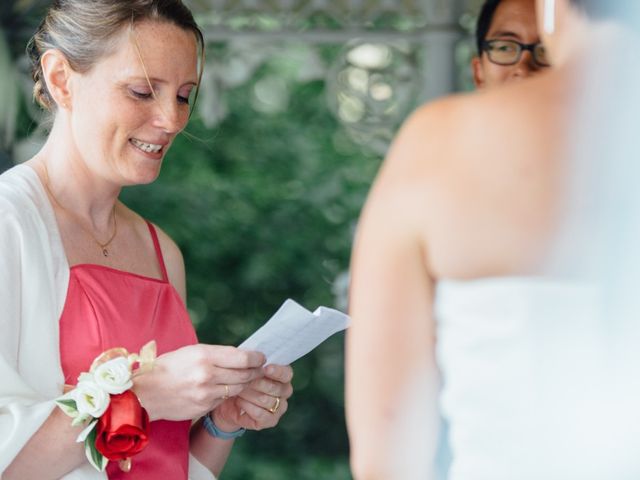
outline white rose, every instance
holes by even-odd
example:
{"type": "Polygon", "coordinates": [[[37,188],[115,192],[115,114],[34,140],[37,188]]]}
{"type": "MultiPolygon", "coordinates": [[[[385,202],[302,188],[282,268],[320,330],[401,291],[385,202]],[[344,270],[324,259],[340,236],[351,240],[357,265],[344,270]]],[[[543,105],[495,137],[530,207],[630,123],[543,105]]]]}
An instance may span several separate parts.
{"type": "Polygon", "coordinates": [[[130,365],[128,359],[124,357],[118,357],[104,363],[97,367],[93,373],[95,381],[100,388],[110,394],[120,394],[132,387],[130,365]]]}
{"type": "Polygon", "coordinates": [[[73,391],[73,395],[77,405],[77,409],[80,415],[87,414],[95,418],[99,417],[104,413],[108,406],[110,401],[110,397],[108,393],[101,388],[94,381],[88,380],[84,380],[79,382],[75,389],[73,391]]]}

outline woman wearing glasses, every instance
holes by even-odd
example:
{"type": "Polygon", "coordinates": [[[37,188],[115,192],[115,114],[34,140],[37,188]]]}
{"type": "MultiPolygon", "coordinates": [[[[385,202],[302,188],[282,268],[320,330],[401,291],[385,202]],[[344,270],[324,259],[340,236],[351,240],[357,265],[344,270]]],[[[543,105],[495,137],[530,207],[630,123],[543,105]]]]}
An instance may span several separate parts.
{"type": "Polygon", "coordinates": [[[620,23],[628,20],[627,10],[636,9],[636,30],[640,30],[640,3],[623,0],[538,0],[535,10],[553,68],[543,75],[486,91],[443,99],[420,108],[402,127],[375,182],[360,220],[353,254],[350,311],[353,322],[347,334],[346,408],[351,446],[351,461],[355,480],[431,480],[439,411],[447,418],[453,459],[447,480],[634,480],[640,478],[640,299],[637,292],[640,275],[640,205],[637,125],[640,114],[640,39],[620,23]]]}
{"type": "Polygon", "coordinates": [[[544,70],[549,64],[545,49],[541,42],[536,22],[535,9],[535,0],[486,0],[482,7],[476,29],[476,43],[478,54],[472,61],[473,80],[477,88],[492,87],[513,80],[525,78],[544,70]]]}

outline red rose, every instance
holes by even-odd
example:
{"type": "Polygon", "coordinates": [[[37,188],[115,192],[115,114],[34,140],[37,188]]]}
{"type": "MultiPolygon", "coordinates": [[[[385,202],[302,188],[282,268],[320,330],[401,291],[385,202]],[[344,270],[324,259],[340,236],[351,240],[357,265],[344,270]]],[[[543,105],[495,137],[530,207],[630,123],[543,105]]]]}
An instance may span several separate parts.
{"type": "Polygon", "coordinates": [[[147,412],[142,407],[136,395],[128,390],[121,394],[111,396],[110,403],[106,411],[100,418],[96,427],[96,438],[95,445],[97,450],[109,460],[121,460],[131,457],[144,449],[149,441],[149,420],[147,412]]]}

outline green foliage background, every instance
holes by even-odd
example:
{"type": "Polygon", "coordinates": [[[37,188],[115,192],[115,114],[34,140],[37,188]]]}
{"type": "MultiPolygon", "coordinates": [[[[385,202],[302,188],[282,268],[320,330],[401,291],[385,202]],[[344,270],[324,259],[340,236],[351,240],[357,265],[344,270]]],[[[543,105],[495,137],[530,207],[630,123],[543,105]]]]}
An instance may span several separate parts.
{"type": "MultiPolygon", "coordinates": [[[[212,132],[196,117],[167,155],[160,178],[151,185],[129,189],[121,196],[128,205],[165,229],[181,247],[186,263],[188,286],[188,306],[202,342],[237,345],[258,327],[289,297],[313,310],[319,305],[334,305],[333,281],[348,268],[350,248],[356,219],[380,160],[353,144],[328,110],[323,81],[290,84],[292,89],[288,109],[278,114],[258,113],[251,105],[254,84],[280,64],[277,56],[269,60],[246,85],[226,92],[230,114],[212,132]]],[[[224,480],[277,479],[349,479],[343,396],[343,334],[335,336],[295,364],[294,392],[289,409],[278,428],[248,433],[239,440],[223,475],[224,480]]]]}

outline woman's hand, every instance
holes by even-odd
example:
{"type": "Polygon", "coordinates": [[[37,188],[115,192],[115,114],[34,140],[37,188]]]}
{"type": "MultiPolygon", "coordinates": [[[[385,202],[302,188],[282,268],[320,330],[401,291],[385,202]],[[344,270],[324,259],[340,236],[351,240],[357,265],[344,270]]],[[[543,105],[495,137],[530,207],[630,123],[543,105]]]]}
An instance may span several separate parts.
{"type": "Polygon", "coordinates": [[[252,381],[235,397],[230,398],[213,410],[212,417],[217,427],[225,431],[232,431],[242,428],[258,430],[275,426],[287,410],[288,406],[288,398],[293,394],[293,388],[291,382],[293,375],[293,369],[289,366],[268,365],[262,369],[263,376],[252,381]]]}
{"type": "Polygon", "coordinates": [[[156,359],[152,370],[135,378],[133,389],[152,420],[162,419],[171,420],[188,420],[199,417],[214,409],[228,398],[240,394],[254,381],[264,376],[262,366],[266,360],[261,352],[240,350],[235,347],[199,344],[187,346],[160,356],[156,359]]]}

